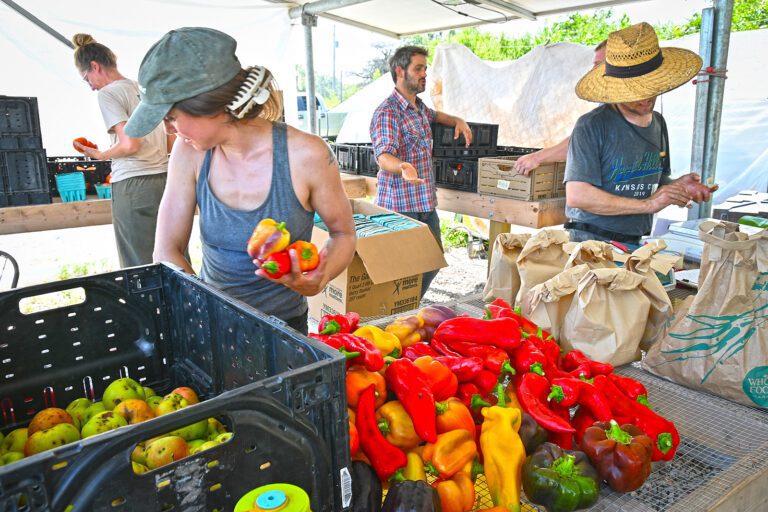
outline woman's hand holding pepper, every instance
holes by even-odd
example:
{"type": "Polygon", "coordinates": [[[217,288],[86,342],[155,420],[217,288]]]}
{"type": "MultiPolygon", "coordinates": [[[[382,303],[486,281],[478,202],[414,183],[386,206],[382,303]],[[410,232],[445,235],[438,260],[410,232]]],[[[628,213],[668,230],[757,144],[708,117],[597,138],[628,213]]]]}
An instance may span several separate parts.
{"type": "Polygon", "coordinates": [[[299,255],[295,249],[290,249],[288,252],[290,256],[291,264],[291,268],[290,272],[276,279],[271,278],[269,274],[262,268],[264,261],[254,258],[253,263],[259,268],[255,273],[262,277],[284,285],[298,293],[305,296],[312,296],[321,292],[328,282],[325,273],[327,249],[323,248],[320,252],[320,259],[318,267],[314,270],[305,273],[301,273],[299,255]]]}

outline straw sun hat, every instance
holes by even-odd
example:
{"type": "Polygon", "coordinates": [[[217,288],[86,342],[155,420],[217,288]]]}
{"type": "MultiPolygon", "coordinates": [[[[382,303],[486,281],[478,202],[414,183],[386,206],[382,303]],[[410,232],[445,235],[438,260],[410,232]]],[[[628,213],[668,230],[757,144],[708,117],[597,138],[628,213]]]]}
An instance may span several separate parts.
{"type": "Polygon", "coordinates": [[[703,60],[692,51],[679,48],[666,48],[660,49],[655,31],[649,24],[643,22],[609,34],[607,42],[605,62],[588,72],[576,85],[576,94],[581,98],[588,101],[606,103],[624,103],[644,100],[674,89],[682,85],[694,77],[701,68],[703,60]]]}

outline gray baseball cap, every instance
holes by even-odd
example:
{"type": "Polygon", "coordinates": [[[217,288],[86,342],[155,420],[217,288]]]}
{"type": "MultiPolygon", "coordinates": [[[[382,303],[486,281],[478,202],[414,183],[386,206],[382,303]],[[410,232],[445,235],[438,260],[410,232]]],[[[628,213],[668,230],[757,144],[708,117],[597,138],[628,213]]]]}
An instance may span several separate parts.
{"type": "Polygon", "coordinates": [[[141,137],[152,131],[163,119],[175,103],[215,89],[227,83],[239,73],[241,66],[235,54],[237,42],[227,34],[211,28],[189,27],[170,31],[151,47],[141,63],[138,80],[141,97],[140,103],[129,119],[125,127],[125,133],[131,137],[141,137]]]}

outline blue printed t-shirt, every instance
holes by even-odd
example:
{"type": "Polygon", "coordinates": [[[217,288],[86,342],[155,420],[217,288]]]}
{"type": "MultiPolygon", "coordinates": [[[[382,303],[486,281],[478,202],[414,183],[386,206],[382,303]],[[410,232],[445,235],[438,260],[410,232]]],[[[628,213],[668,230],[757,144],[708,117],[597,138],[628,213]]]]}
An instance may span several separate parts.
{"type": "MultiPolygon", "coordinates": [[[[663,173],[660,152],[663,146],[661,114],[654,112],[652,122],[648,127],[630,126],[621,114],[606,103],[584,115],[578,120],[571,136],[566,165],[565,180],[585,182],[614,195],[640,199],[647,198],[655,192],[662,180],[663,173]]],[[[634,214],[610,216],[594,214],[578,208],[566,207],[566,215],[570,220],[591,224],[599,228],[631,236],[643,236],[651,232],[653,214],[634,214]]]]}
{"type": "Polygon", "coordinates": [[[436,208],[437,202],[434,173],[432,167],[432,140],[431,123],[436,120],[436,112],[425,105],[420,98],[416,99],[416,108],[396,90],[375,110],[370,127],[370,133],[375,154],[377,158],[383,153],[387,153],[413,165],[425,183],[416,185],[406,182],[400,174],[381,171],[377,174],[377,195],[374,201],[376,205],[398,212],[431,212],[436,208]]]}

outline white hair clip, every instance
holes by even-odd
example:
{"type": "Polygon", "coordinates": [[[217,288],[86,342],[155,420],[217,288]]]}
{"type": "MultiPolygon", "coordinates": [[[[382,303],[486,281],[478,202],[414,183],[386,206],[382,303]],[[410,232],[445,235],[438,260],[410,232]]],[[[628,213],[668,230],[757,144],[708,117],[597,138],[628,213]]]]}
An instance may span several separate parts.
{"type": "Polygon", "coordinates": [[[227,108],[236,118],[241,119],[252,109],[255,104],[263,105],[270,98],[270,92],[267,86],[267,70],[261,66],[252,66],[247,69],[248,75],[239,90],[232,102],[227,105],[227,108]]]}

